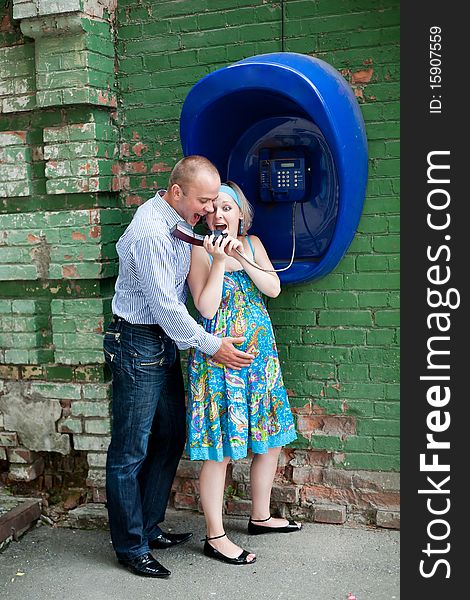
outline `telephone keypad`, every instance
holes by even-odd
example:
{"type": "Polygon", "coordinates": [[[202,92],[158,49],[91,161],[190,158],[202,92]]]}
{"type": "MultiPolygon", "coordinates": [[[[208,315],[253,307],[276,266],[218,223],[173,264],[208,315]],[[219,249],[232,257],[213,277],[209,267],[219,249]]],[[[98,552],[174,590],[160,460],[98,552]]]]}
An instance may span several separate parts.
{"type": "Polygon", "coordinates": [[[303,188],[303,184],[302,169],[283,169],[281,170],[276,170],[276,175],[273,187],[288,189],[299,188],[303,188]]]}

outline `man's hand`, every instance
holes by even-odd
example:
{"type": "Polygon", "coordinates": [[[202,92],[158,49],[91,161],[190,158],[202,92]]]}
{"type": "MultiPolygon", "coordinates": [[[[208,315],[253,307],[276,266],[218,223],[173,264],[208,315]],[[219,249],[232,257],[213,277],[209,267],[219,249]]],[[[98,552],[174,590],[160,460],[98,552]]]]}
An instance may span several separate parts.
{"type": "Polygon", "coordinates": [[[243,337],[239,338],[229,337],[222,338],[222,343],[218,351],[212,357],[214,361],[219,362],[232,369],[240,369],[249,366],[252,362],[254,357],[250,354],[236,349],[234,344],[241,344],[246,339],[243,337]]]}

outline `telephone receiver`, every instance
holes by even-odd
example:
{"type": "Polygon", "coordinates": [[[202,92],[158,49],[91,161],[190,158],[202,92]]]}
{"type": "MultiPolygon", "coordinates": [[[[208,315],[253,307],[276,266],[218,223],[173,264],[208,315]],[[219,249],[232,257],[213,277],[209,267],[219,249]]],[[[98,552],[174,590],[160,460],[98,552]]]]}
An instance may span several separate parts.
{"type": "MultiPolygon", "coordinates": [[[[191,244],[199,246],[203,246],[204,236],[198,234],[194,232],[190,226],[184,221],[180,221],[170,229],[171,234],[178,239],[191,244]]],[[[211,230],[208,235],[214,235],[213,246],[220,237],[225,238],[228,234],[224,232],[217,230],[211,230]]]]}
{"type": "MultiPolygon", "coordinates": [[[[204,236],[195,233],[189,225],[184,221],[180,221],[170,229],[171,234],[178,239],[191,244],[199,246],[203,246],[204,236]]],[[[291,260],[288,266],[281,269],[264,269],[258,265],[237,249],[234,250],[237,254],[254,267],[265,272],[280,272],[288,269],[292,264],[295,253],[295,232],[293,228],[294,235],[293,238],[293,248],[291,260]]],[[[213,245],[215,245],[218,239],[227,237],[228,234],[219,230],[211,230],[208,235],[214,235],[213,245]]],[[[295,214],[295,207],[296,203],[294,201],[293,206],[293,219],[295,214]]]]}

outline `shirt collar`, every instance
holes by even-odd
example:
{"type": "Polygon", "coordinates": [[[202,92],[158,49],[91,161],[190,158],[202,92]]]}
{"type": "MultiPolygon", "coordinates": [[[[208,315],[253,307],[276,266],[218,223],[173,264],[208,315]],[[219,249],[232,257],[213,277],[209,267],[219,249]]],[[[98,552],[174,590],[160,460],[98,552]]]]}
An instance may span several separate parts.
{"type": "Polygon", "coordinates": [[[167,191],[161,188],[155,195],[152,199],[153,206],[158,212],[162,214],[166,221],[170,228],[179,222],[184,220],[177,212],[167,201],[163,199],[163,196],[167,191]]]}

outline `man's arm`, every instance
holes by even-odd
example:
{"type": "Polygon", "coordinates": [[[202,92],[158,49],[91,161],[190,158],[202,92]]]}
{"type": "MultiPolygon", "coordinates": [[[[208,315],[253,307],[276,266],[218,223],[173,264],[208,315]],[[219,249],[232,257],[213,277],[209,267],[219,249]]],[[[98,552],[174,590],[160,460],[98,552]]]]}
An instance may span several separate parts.
{"type": "Polygon", "coordinates": [[[208,354],[213,355],[218,351],[221,345],[221,339],[209,334],[192,318],[184,304],[177,297],[175,280],[174,263],[174,250],[171,240],[164,235],[141,238],[134,244],[133,255],[136,267],[136,274],[143,292],[153,315],[168,336],[183,347],[195,347],[208,354]]]}

